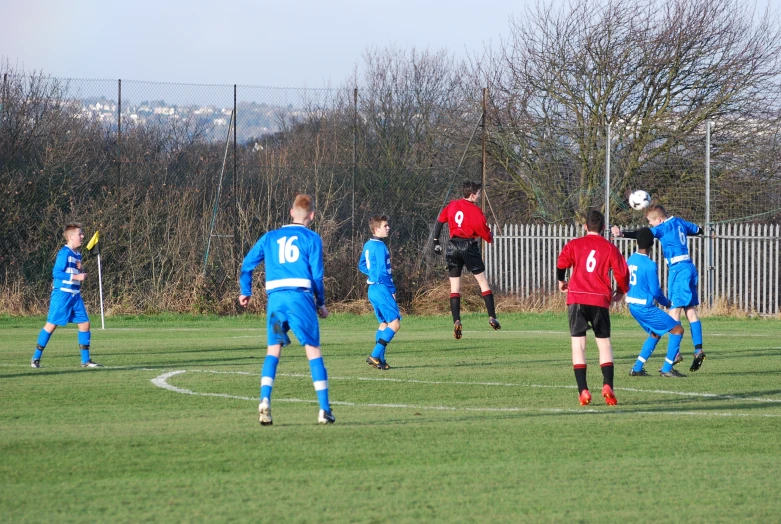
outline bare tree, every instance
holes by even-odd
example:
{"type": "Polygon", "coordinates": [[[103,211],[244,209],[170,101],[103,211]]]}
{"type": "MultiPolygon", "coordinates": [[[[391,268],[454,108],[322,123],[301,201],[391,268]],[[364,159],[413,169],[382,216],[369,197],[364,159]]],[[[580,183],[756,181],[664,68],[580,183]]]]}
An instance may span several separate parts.
{"type": "MultiPolygon", "coordinates": [[[[511,176],[510,188],[535,201],[538,214],[551,221],[567,219],[588,206],[604,206],[605,151],[610,147],[616,176],[610,188],[619,196],[642,180],[647,185],[647,171],[667,163],[672,155],[679,163],[693,154],[692,142],[704,144],[704,121],[715,120],[723,149],[754,148],[753,136],[778,129],[781,87],[779,83],[781,42],[778,16],[768,12],[758,17],[752,7],[735,0],[611,0],[597,5],[587,0],[576,0],[557,6],[539,6],[524,17],[511,19],[510,36],[499,51],[490,53],[475,69],[481,80],[489,83],[492,93],[491,120],[497,131],[492,134],[491,157],[511,176]],[[612,125],[610,146],[605,135],[608,122],[612,125]]],[[[657,176],[658,191],[669,191],[676,179],[673,171],[668,180],[657,176]]]]}

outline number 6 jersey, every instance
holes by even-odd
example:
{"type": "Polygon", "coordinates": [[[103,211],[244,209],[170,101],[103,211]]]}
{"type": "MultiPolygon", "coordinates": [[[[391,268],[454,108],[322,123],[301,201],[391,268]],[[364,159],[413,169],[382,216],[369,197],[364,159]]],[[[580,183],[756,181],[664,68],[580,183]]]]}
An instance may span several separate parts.
{"type": "Polygon", "coordinates": [[[565,245],[558,258],[557,269],[562,270],[573,268],[568,283],[567,304],[590,305],[609,308],[612,296],[612,288],[609,270],[612,270],[619,291],[625,294],[629,289],[627,264],[620,252],[613,244],[598,234],[588,234],[582,237],[572,240],[565,245]]]}
{"type": "Polygon", "coordinates": [[[247,296],[252,294],[252,276],[254,269],[265,260],[266,292],[270,294],[279,290],[310,290],[314,295],[317,307],[323,306],[325,302],[324,294],[322,241],[318,234],[300,224],[288,224],[279,229],[271,231],[262,236],[247,254],[242,264],[240,279],[241,294],[247,296]]]}

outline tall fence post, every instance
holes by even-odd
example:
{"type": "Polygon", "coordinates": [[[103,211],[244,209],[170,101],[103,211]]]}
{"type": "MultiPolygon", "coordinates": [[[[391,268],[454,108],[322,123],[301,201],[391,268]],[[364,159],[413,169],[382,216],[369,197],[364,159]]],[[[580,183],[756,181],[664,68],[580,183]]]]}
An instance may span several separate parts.
{"type": "MultiPolygon", "coordinates": [[[[236,246],[239,239],[239,211],[237,185],[237,129],[238,125],[237,104],[237,85],[234,83],[233,90],[233,175],[233,206],[235,214],[235,219],[233,220],[234,228],[233,234],[234,238],[233,246],[236,246]]],[[[232,257],[234,261],[234,273],[238,275],[240,267],[240,255],[232,257]]],[[[244,248],[239,244],[240,251],[244,248]]]]}
{"type": "Polygon", "coordinates": [[[606,146],[605,159],[606,163],[605,186],[605,200],[604,211],[607,236],[609,237],[610,225],[610,177],[611,145],[611,124],[607,122],[606,133],[606,146]]]}
{"type": "Polygon", "coordinates": [[[121,174],[122,158],[121,146],[122,138],[122,119],[121,115],[122,97],[122,83],[121,79],[118,79],[118,94],[117,117],[117,193],[117,202],[118,208],[121,204],[121,180],[122,172],[121,174]]]}
{"type": "MultiPolygon", "coordinates": [[[[354,244],[356,231],[355,230],[355,200],[356,190],[355,186],[357,171],[357,139],[358,116],[358,89],[356,86],[353,91],[353,108],[354,112],[353,125],[353,138],[352,161],[352,173],[351,188],[352,192],[351,199],[351,236],[354,244]]],[[[354,246],[353,244],[353,253],[354,251],[354,246]]]]}
{"type": "Polygon", "coordinates": [[[707,236],[706,249],[707,271],[707,283],[708,303],[709,307],[713,307],[713,283],[714,270],[713,263],[713,247],[712,228],[710,216],[710,204],[711,200],[710,191],[711,174],[710,169],[710,162],[711,122],[709,119],[706,123],[705,166],[705,232],[707,236]]]}

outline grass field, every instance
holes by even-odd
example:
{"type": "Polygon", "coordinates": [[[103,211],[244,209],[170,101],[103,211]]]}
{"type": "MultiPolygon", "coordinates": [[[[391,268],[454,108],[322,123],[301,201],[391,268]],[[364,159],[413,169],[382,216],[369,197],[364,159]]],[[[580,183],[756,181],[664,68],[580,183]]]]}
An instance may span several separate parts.
{"type": "MultiPolygon", "coordinates": [[[[336,425],[316,425],[317,405],[303,349],[295,345],[283,352],[273,396],[274,426],[262,428],[257,421],[257,397],[265,344],[264,319],[249,316],[236,318],[194,317],[110,318],[107,330],[93,329],[93,358],[107,367],[93,370],[80,369],[75,327],[57,330],[44,354],[41,369],[30,369],[29,362],[43,319],[0,318],[0,522],[268,521],[401,522],[405,521],[716,522],[736,521],[775,522],[781,521],[781,329],[777,320],[704,319],[707,359],[701,370],[685,379],[627,376],[645,336],[629,317],[613,316],[617,407],[606,407],[599,395],[601,380],[593,339],[589,339],[589,385],[596,398],[587,408],[578,405],[564,313],[553,315],[503,315],[503,330],[491,332],[483,315],[464,316],[465,338],[455,342],[448,317],[404,318],[401,331],[388,349],[389,372],[372,369],[363,362],[373,344],[375,324],[372,316],[335,315],[320,324],[336,425]]],[[[665,339],[645,368],[654,372],[662,363],[665,339]]],[[[683,338],[687,357],[680,369],[689,372],[691,341],[683,338]]]]}

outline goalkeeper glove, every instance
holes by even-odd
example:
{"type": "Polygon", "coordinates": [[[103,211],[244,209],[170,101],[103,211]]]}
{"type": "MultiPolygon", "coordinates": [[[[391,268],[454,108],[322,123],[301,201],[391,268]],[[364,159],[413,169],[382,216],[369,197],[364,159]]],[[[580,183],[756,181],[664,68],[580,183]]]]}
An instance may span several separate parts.
{"type": "Polygon", "coordinates": [[[438,255],[442,253],[442,247],[439,242],[438,239],[434,239],[434,253],[438,255]]]}

